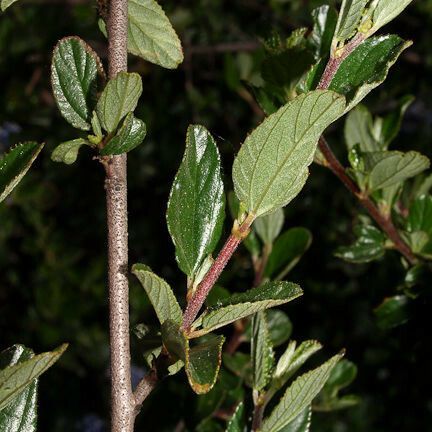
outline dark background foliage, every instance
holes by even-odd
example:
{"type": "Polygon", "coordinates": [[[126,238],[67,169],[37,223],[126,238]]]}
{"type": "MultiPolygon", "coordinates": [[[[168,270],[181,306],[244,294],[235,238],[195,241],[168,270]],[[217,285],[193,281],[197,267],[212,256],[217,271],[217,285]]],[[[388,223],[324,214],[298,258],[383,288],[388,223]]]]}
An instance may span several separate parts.
{"type": "MultiPolygon", "coordinates": [[[[57,366],[40,379],[40,431],[104,431],[108,417],[109,383],[107,323],[104,178],[102,168],[85,149],[76,164],[69,167],[51,162],[49,155],[56,144],[76,136],[56,110],[49,85],[49,66],[52,47],[60,37],[76,34],[88,41],[106,61],[106,44],[96,25],[97,15],[95,2],[83,0],[26,0],[0,16],[0,153],[17,141],[36,139],[47,143],[40,159],[11,198],[0,209],[0,349],[19,341],[41,352],[68,340],[70,347],[57,366]]],[[[276,31],[285,35],[298,26],[311,26],[310,11],[324,1],[290,0],[170,0],[162,1],[184,43],[186,62],[176,71],[166,71],[131,57],[130,68],[143,75],[144,91],[137,113],[146,121],[149,132],[146,142],[129,157],[130,237],[130,262],[144,262],[168,280],[182,298],[184,294],[184,277],[177,268],[164,217],[170,185],[183,153],[186,128],[191,123],[203,123],[217,138],[223,157],[228,189],[232,159],[248,131],[260,122],[260,112],[242,81],[254,79],[262,55],[258,41],[276,31]]],[[[310,229],[314,236],[312,247],[289,277],[303,286],[306,295],[286,307],[294,325],[294,339],[317,338],[325,345],[321,360],[345,346],[348,358],[358,365],[360,374],[350,390],[362,396],[362,403],[353,409],[330,414],[314,414],[313,431],[429,431],[432,418],[430,359],[431,297],[427,293],[410,304],[411,318],[404,326],[385,331],[378,327],[373,312],[385,297],[394,294],[403,272],[396,252],[373,264],[357,266],[344,263],[333,255],[335,248],[352,240],[352,227],[358,217],[359,207],[329,171],[314,165],[307,187],[286,210],[286,227],[301,225],[310,229]]],[[[432,111],[431,56],[432,0],[415,1],[385,32],[393,31],[416,42],[391,72],[386,83],[365,100],[374,113],[385,113],[406,93],[417,97],[407,113],[401,133],[392,148],[415,149],[431,156],[432,111]]],[[[181,420],[192,431],[205,410],[186,384],[183,373],[166,381],[145,403],[137,430],[174,431],[181,420]]],[[[241,249],[220,282],[234,292],[250,286],[252,270],[245,249],[241,249]]],[[[131,323],[153,322],[155,318],[141,287],[131,276],[131,323]]],[[[334,150],[344,158],[341,122],[329,136],[334,150]]],[[[144,368],[138,341],[133,340],[134,374],[138,378],[144,368]]]]}

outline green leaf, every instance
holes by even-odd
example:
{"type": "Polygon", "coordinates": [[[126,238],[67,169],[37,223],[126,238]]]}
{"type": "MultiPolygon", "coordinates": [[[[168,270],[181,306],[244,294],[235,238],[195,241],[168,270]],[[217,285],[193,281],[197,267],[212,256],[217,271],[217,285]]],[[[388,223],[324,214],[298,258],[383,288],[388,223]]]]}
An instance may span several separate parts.
{"type": "Polygon", "coordinates": [[[368,108],[363,105],[359,104],[348,115],[346,119],[344,132],[345,136],[345,140],[348,150],[354,149],[357,144],[362,152],[374,152],[382,150],[375,138],[373,134],[373,118],[368,108]]]}
{"type": "Polygon", "coordinates": [[[383,82],[384,82],[392,65],[396,62],[401,53],[410,46],[412,45],[412,41],[406,41],[395,35],[387,35],[371,38],[366,40],[357,47],[341,64],[330,85],[330,89],[342,95],[346,96],[347,104],[346,111],[349,111],[364,99],[364,97],[383,82]]]}
{"type": "Polygon", "coordinates": [[[252,387],[253,379],[252,361],[250,354],[246,354],[242,352],[238,351],[231,355],[224,353],[223,358],[224,367],[235,375],[241,378],[248,386],[252,387]]]}
{"type": "Polygon", "coordinates": [[[190,385],[196,394],[204,394],[209,392],[215,384],[220,368],[222,352],[222,348],[225,338],[221,336],[210,335],[196,341],[195,345],[191,346],[185,334],[180,328],[180,324],[170,320],[166,320],[162,325],[162,338],[165,346],[171,355],[173,355],[175,361],[179,359],[184,362],[186,372],[190,385]]]}
{"type": "Polygon", "coordinates": [[[185,153],[172,187],[168,205],[167,216],[168,228],[176,248],[176,258],[182,271],[191,278],[195,276],[204,259],[213,252],[220,237],[223,224],[225,200],[221,169],[220,156],[215,141],[207,130],[203,126],[193,125],[188,128],[185,153]]]}
{"type": "Polygon", "coordinates": [[[90,130],[91,114],[95,104],[98,81],[98,74],[103,81],[105,77],[102,65],[99,58],[92,48],[81,39],[77,37],[68,37],[60,40],[54,49],[51,68],[51,78],[53,91],[58,108],[65,119],[74,127],[83,130],[90,130]]]}
{"type": "Polygon", "coordinates": [[[140,75],[136,73],[121,72],[108,82],[100,97],[96,107],[96,112],[99,119],[100,123],[105,130],[110,133],[114,132],[120,122],[129,112],[133,112],[137,106],[138,100],[142,92],[142,83],[140,75]]]}
{"type": "Polygon", "coordinates": [[[282,209],[278,209],[272,213],[265,216],[260,217],[255,220],[254,227],[257,233],[263,242],[263,243],[271,245],[280,233],[284,222],[284,213],[282,209]]]}
{"type": "Polygon", "coordinates": [[[141,144],[145,137],[147,132],[145,123],[141,120],[134,117],[133,113],[129,112],[126,116],[125,120],[115,136],[107,143],[100,153],[103,155],[116,155],[129,152],[141,144]]]}
{"type": "Polygon", "coordinates": [[[261,286],[239,294],[234,294],[230,297],[226,299],[222,299],[217,306],[207,309],[192,325],[194,332],[190,335],[198,335],[202,335],[262,310],[280,305],[289,302],[302,295],[302,290],[298,285],[288,282],[269,282],[261,286]],[[195,330],[201,326],[201,330],[195,330]]]}
{"type": "Polygon", "coordinates": [[[380,230],[371,225],[359,225],[354,228],[354,232],[357,238],[353,245],[346,247],[339,247],[335,255],[349,262],[356,263],[365,263],[373,261],[382,257],[385,252],[385,245],[386,237],[380,230]]]}
{"type": "Polygon", "coordinates": [[[153,63],[169,69],[175,69],[183,60],[183,53],[180,41],[175,31],[160,5],[154,0],[128,0],[128,51],[133,54],[153,63]]]}
{"type": "Polygon", "coordinates": [[[37,378],[56,362],[66,349],[68,345],[64,344],[52,352],[42,353],[22,362],[7,367],[0,371],[0,410],[1,410],[10,403],[20,394],[37,378]]]}
{"type": "Polygon", "coordinates": [[[68,141],[61,144],[55,148],[51,155],[51,159],[56,162],[61,162],[69,165],[74,163],[77,159],[78,153],[80,148],[84,145],[91,145],[87,140],[80,138],[74,140],[68,141]]]}
{"type": "Polygon", "coordinates": [[[386,329],[390,329],[401,325],[405,323],[409,320],[410,316],[408,305],[409,305],[409,299],[404,295],[397,295],[397,296],[386,298],[383,303],[374,310],[377,319],[377,323],[381,328],[386,329]]]}
{"type": "Polygon", "coordinates": [[[0,158],[0,203],[8,196],[21,180],[28,170],[42,149],[44,144],[39,144],[35,142],[25,142],[27,143],[18,144],[7,153],[0,158]]]}
{"type": "Polygon", "coordinates": [[[139,280],[146,292],[154,308],[161,325],[167,320],[172,320],[180,325],[182,318],[182,311],[170,286],[161,278],[156,275],[146,266],[142,264],[135,264],[132,268],[132,272],[139,280]]]}
{"type": "Polygon", "coordinates": [[[285,385],[285,384],[312,355],[322,348],[322,345],[318,342],[314,340],[309,340],[302,343],[297,347],[297,343],[295,341],[291,341],[277,363],[273,376],[272,389],[276,391],[285,385]]]}
{"type": "Polygon", "coordinates": [[[340,42],[344,42],[352,37],[357,33],[357,29],[359,25],[364,9],[369,0],[343,0],[335,33],[334,39],[335,43],[340,42]]]}
{"type": "Polygon", "coordinates": [[[310,231],[301,227],[292,228],[283,233],[276,241],[273,246],[272,251],[269,257],[264,273],[266,277],[277,279],[282,279],[299,261],[303,255],[310,247],[312,240],[312,235],[310,231]]]}
{"type": "Polygon", "coordinates": [[[426,233],[432,238],[432,197],[428,195],[423,195],[418,198],[414,201],[410,207],[409,211],[409,215],[407,221],[407,229],[409,232],[422,231],[426,233]]]}
{"type": "Polygon", "coordinates": [[[9,7],[13,4],[19,0],[1,0],[1,9],[3,12],[9,7]]]}
{"type": "Polygon", "coordinates": [[[314,24],[313,29],[309,37],[310,44],[315,48],[317,60],[323,57],[325,58],[329,56],[332,41],[335,31],[338,18],[336,10],[328,5],[324,5],[317,8],[312,11],[312,16],[314,24]]]}
{"type": "Polygon", "coordinates": [[[268,117],[248,136],[234,162],[233,169],[233,178],[236,195],[246,207],[247,211],[257,217],[270,213],[288,204],[302,189],[308,176],[308,167],[312,162],[319,138],[323,131],[344,112],[345,106],[344,98],[332,92],[317,90],[298,97],[281,108],[275,113],[268,117]]]}
{"type": "MultiPolygon", "coordinates": [[[[38,379],[36,378],[18,395],[6,406],[0,410],[0,430],[10,432],[35,432],[37,420],[37,393],[38,379]]],[[[21,345],[15,345],[10,348],[0,353],[0,369],[4,369],[7,366],[12,366],[23,362],[30,359],[34,354],[32,350],[21,345]]]]}
{"type": "Polygon", "coordinates": [[[274,352],[270,337],[265,312],[261,311],[253,316],[252,321],[251,355],[252,359],[253,379],[253,389],[259,392],[263,390],[271,380],[274,363],[274,352]]]}
{"type": "Polygon", "coordinates": [[[226,432],[244,432],[246,428],[246,423],[244,403],[240,402],[237,406],[232,416],[227,425],[226,432]]]}
{"type": "Polygon", "coordinates": [[[357,366],[352,362],[348,360],[343,359],[338,363],[332,371],[328,380],[324,387],[325,390],[330,391],[330,393],[337,393],[339,390],[348,386],[354,381],[357,375],[357,366]]]}
{"type": "Polygon", "coordinates": [[[342,357],[340,354],[335,356],[319,367],[301,376],[295,380],[282,397],[280,401],[273,410],[269,417],[263,421],[261,432],[274,432],[279,430],[284,427],[297,417],[303,410],[307,408],[315,397],[320,391],[329,377],[332,370],[337,363],[342,357]]]}
{"type": "Polygon", "coordinates": [[[430,164],[429,159],[417,152],[412,151],[405,153],[393,151],[394,152],[385,152],[377,163],[373,167],[370,173],[368,183],[368,187],[370,191],[374,191],[391,186],[414,176],[429,168],[430,164]]]}
{"type": "Polygon", "coordinates": [[[413,0],[380,0],[374,2],[375,6],[371,11],[372,15],[373,26],[367,34],[370,35],[374,33],[398,16],[413,0]]]}
{"type": "Polygon", "coordinates": [[[298,416],[287,425],[277,432],[309,432],[311,424],[312,411],[312,407],[310,405],[302,411],[298,416]]]}
{"type": "Polygon", "coordinates": [[[281,310],[277,309],[271,309],[266,312],[267,323],[269,331],[269,335],[272,345],[275,347],[279,346],[285,343],[291,336],[293,327],[291,321],[286,313],[281,310]]]}

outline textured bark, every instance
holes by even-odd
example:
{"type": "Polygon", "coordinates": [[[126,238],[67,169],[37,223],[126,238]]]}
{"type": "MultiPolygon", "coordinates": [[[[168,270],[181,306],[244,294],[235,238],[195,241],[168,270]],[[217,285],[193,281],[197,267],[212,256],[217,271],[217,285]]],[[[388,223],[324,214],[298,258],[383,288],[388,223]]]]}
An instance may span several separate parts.
{"type": "MultiPolygon", "coordinates": [[[[111,432],[133,432],[135,404],[132,393],[130,359],[129,318],[129,293],[127,273],[128,269],[128,226],[127,203],[127,160],[126,155],[118,155],[108,160],[106,164],[106,179],[105,183],[107,204],[108,245],[108,268],[109,302],[111,379],[111,432]]],[[[108,28],[109,50],[109,78],[113,78],[118,72],[127,70],[127,0],[111,0],[109,10],[108,28]]]]}

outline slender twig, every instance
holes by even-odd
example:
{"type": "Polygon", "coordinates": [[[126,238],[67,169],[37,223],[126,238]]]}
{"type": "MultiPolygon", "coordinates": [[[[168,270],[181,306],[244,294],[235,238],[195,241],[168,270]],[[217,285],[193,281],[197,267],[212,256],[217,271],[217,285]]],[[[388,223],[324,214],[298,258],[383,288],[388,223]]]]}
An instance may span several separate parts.
{"type": "MultiPolygon", "coordinates": [[[[389,216],[383,215],[377,207],[367,195],[363,193],[350,177],[327,143],[323,136],[319,141],[319,149],[326,159],[328,167],[342,182],[360,202],[370,215],[387,235],[393,243],[394,247],[407,259],[410,264],[416,264],[416,258],[410,248],[401,237],[389,216]]],[[[317,89],[328,89],[343,60],[347,58],[364,39],[363,35],[359,33],[343,48],[339,51],[337,56],[332,55],[327,65],[317,89]]]]}
{"type": "Polygon", "coordinates": [[[137,386],[134,392],[135,408],[135,414],[138,414],[142,404],[145,400],[155,388],[158,382],[158,376],[156,368],[152,368],[142,379],[137,386]]]}
{"type": "Polygon", "coordinates": [[[255,406],[254,409],[252,423],[252,432],[257,432],[260,430],[262,423],[264,414],[265,406],[262,402],[259,401],[255,406]]]}
{"type": "Polygon", "coordinates": [[[217,281],[223,270],[242,241],[248,234],[254,219],[252,216],[248,216],[244,222],[238,227],[234,228],[232,233],[229,237],[209,270],[201,282],[196,289],[189,302],[183,316],[182,330],[189,331],[192,324],[204,303],[211,289],[217,281]]]}
{"type": "MultiPolygon", "coordinates": [[[[110,346],[111,378],[111,432],[133,432],[135,403],[132,392],[131,381],[129,324],[129,293],[127,273],[128,265],[128,228],[127,205],[127,172],[126,155],[119,155],[111,158],[106,166],[106,178],[105,183],[107,207],[108,242],[108,274],[109,296],[110,346]]],[[[111,0],[110,5],[108,25],[109,57],[109,77],[113,78],[121,71],[127,71],[127,0],[111,0]]]]}

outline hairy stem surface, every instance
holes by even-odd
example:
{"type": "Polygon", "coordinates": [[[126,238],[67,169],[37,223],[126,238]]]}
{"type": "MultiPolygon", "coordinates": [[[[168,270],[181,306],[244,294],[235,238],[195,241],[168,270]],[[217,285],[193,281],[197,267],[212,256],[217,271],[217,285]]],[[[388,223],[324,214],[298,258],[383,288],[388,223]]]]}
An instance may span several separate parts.
{"type": "MultiPolygon", "coordinates": [[[[110,343],[111,380],[111,432],[133,432],[135,403],[132,393],[130,359],[129,318],[129,292],[127,274],[128,270],[128,226],[127,203],[127,162],[126,155],[121,155],[110,158],[106,166],[106,178],[105,182],[107,206],[108,245],[108,268],[110,343]]],[[[109,61],[109,78],[113,78],[121,71],[127,71],[127,0],[111,0],[109,9],[108,30],[109,49],[108,53],[109,61]]]]}

